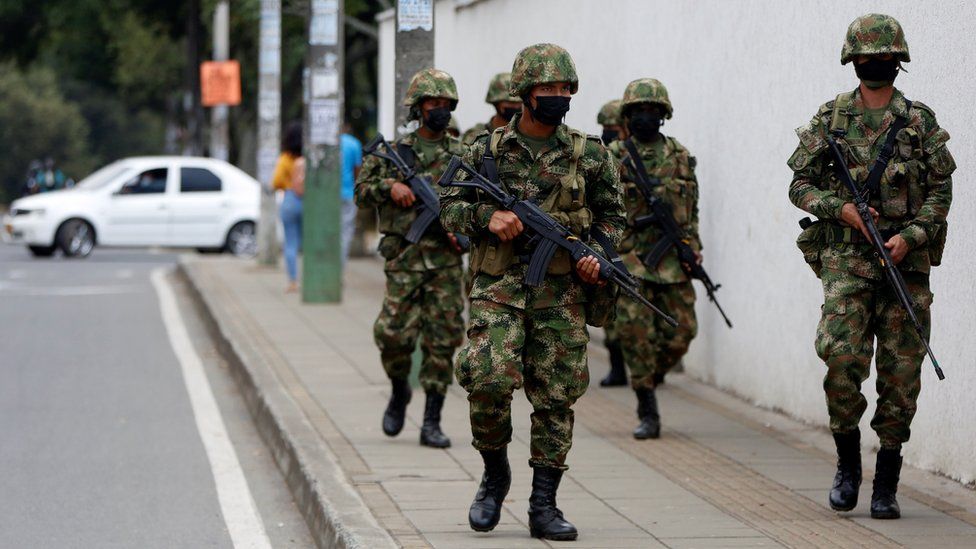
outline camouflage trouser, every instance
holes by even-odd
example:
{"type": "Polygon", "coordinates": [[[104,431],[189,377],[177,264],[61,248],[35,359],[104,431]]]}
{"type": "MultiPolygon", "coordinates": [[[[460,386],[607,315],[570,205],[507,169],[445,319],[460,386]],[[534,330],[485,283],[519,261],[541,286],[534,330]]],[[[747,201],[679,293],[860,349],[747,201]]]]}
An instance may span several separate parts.
{"type": "Polygon", "coordinates": [[[532,405],[531,423],[530,466],[565,468],[566,457],[572,444],[574,413],[571,407],[587,388],[589,379],[586,357],[586,345],[588,340],[582,304],[534,310],[522,310],[487,300],[477,299],[471,301],[471,318],[467,342],[458,355],[457,380],[469,392],[470,414],[474,447],[480,451],[504,448],[512,439],[511,403],[513,392],[524,385],[527,397],[532,405]]]}
{"type": "Polygon", "coordinates": [[[635,300],[622,296],[617,303],[617,316],[615,324],[624,355],[625,362],[630,369],[632,388],[654,388],[654,376],[662,376],[672,369],[686,353],[692,340],[697,333],[697,322],[694,308],[695,300],[695,291],[690,281],[672,284],[660,284],[642,281],[641,292],[651,302],[678,321],[679,327],[673,328],[658,315],[651,312],[635,300]]]}
{"type": "MultiPolygon", "coordinates": [[[[604,325],[605,339],[606,345],[609,346],[614,344],[618,342],[619,338],[616,320],[611,320],[604,325]]],[[[620,299],[627,299],[625,296],[620,299]]]]}
{"type": "MultiPolygon", "coordinates": [[[[867,401],[860,391],[861,384],[868,376],[875,343],[877,338],[877,408],[870,426],[878,433],[882,447],[896,447],[909,439],[911,422],[916,411],[916,403],[920,390],[920,370],[926,351],[886,280],[867,279],[838,270],[824,269],[821,274],[824,291],[824,303],[817,331],[816,351],[827,367],[824,386],[832,431],[840,433],[854,431],[867,407],[867,401]]],[[[930,307],[932,300],[927,274],[903,273],[909,292],[916,304],[916,313],[928,337],[930,327],[930,307]]]]}
{"type": "Polygon", "coordinates": [[[423,355],[422,367],[419,374],[420,384],[426,390],[444,394],[453,377],[452,359],[455,350],[463,339],[463,300],[461,292],[462,272],[460,266],[419,272],[409,271],[386,271],[387,287],[382,309],[374,325],[374,339],[381,352],[381,360],[387,374],[391,379],[408,377],[412,363],[411,357],[420,336],[423,355]]]}

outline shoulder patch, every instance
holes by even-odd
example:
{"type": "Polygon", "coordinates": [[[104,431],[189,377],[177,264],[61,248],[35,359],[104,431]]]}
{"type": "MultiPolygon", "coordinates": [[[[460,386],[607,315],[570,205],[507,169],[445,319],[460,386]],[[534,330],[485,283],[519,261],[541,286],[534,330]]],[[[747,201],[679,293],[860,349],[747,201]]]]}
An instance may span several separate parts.
{"type": "Polygon", "coordinates": [[[934,118],[936,116],[933,110],[928,106],[920,101],[913,100],[912,103],[913,108],[917,108],[921,110],[925,111],[934,118]]]}

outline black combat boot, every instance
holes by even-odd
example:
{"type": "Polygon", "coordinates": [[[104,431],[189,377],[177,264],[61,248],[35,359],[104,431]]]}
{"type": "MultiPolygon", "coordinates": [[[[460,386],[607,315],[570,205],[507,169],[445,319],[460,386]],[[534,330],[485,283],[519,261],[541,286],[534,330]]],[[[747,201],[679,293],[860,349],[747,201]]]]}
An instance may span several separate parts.
{"type": "Polygon", "coordinates": [[[385,434],[392,437],[398,435],[403,429],[405,417],[405,410],[411,399],[411,390],[407,378],[400,378],[398,379],[391,379],[392,387],[392,392],[390,400],[384,414],[382,426],[385,434]]]}
{"type": "Polygon", "coordinates": [[[640,423],[633,431],[634,438],[639,440],[659,438],[661,428],[657,402],[654,389],[640,388],[635,391],[638,403],[637,412],[640,423]]]}
{"type": "Polygon", "coordinates": [[[423,423],[421,428],[420,437],[420,444],[426,446],[437,448],[447,448],[451,446],[451,441],[440,429],[441,411],[446,396],[440,394],[435,391],[426,392],[426,403],[423,423]]]}
{"type": "Polygon", "coordinates": [[[619,341],[605,343],[609,353],[611,367],[609,372],[600,382],[600,386],[605,387],[627,385],[627,379],[622,349],[619,341]]]}
{"type": "Polygon", "coordinates": [[[858,493],[862,480],[862,472],[860,448],[860,431],[856,429],[848,433],[833,433],[838,455],[837,468],[832,487],[829,494],[829,506],[836,511],[849,511],[855,509],[858,498],[858,493]]]}
{"type": "Polygon", "coordinates": [[[491,531],[499,522],[503,502],[509,491],[511,484],[511,471],[507,455],[507,447],[497,450],[480,452],[483,458],[485,470],[477,493],[469,511],[469,525],[474,531],[485,532],[491,531]]]}
{"type": "Polygon", "coordinates": [[[902,462],[899,448],[881,448],[878,453],[873,488],[871,507],[871,517],[877,519],[900,519],[900,508],[896,498],[897,486],[899,481],[902,462]]]}
{"type": "Polygon", "coordinates": [[[578,535],[576,527],[564,519],[562,511],[556,507],[556,495],[563,471],[557,468],[545,467],[533,467],[533,473],[532,490],[529,502],[529,520],[531,537],[559,541],[569,541],[576,540],[578,535]]]}

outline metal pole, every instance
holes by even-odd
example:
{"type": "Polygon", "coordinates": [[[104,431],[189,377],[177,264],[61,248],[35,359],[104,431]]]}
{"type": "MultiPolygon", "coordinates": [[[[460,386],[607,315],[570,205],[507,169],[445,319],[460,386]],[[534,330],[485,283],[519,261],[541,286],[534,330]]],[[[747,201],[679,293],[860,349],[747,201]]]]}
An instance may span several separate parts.
{"type": "Polygon", "coordinates": [[[340,190],[341,184],[339,142],[343,94],[343,54],[342,3],[337,0],[311,0],[308,27],[307,86],[305,117],[305,135],[306,181],[303,202],[303,259],[302,298],[305,303],[337,302],[341,300],[341,285],[340,190]]]}
{"type": "Polygon", "coordinates": [[[402,105],[402,101],[412,76],[422,69],[434,67],[434,23],[433,0],[397,0],[396,14],[395,53],[395,124],[400,134],[410,130],[404,126],[408,112],[402,105]]]}
{"type": "Polygon", "coordinates": [[[271,180],[279,151],[281,122],[281,0],[262,0],[259,41],[258,135],[257,166],[258,179],[261,184],[261,200],[260,221],[258,225],[258,264],[269,266],[276,265],[280,253],[277,235],[276,206],[271,180]]]}
{"type": "MultiPolygon", "coordinates": [[[[229,157],[229,150],[228,105],[219,105],[212,108],[211,118],[210,157],[226,161],[229,157]]],[[[214,61],[226,61],[229,56],[229,0],[221,0],[216,6],[214,14],[213,57],[214,61]]]]}

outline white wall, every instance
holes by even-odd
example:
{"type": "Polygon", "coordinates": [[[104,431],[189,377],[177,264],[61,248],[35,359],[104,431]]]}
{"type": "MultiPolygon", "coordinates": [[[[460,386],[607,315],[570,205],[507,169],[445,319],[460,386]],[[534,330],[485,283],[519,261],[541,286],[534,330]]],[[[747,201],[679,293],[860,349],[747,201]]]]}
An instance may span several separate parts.
{"type": "MultiPolygon", "coordinates": [[[[606,101],[620,96],[630,79],[656,76],[668,86],[676,112],[663,131],[680,139],[698,157],[705,264],[713,278],[724,285],[718,295],[736,327],[728,331],[698,286],[700,332],[685,362],[691,374],[735,392],[763,407],[779,409],[806,421],[826,425],[827,417],[821,385],[824,368],[814,353],[813,340],[822,297],[819,284],[794,246],[800,212],[786,198],[791,174],[785,163],[797,143],[792,129],[807,122],[820,104],[857,85],[852,68],[839,64],[839,53],[847,26],[856,16],[873,11],[889,12],[904,24],[913,59],[896,83],[908,96],[930,105],[953,137],[949,144],[959,166],[945,264],[936,270],[931,281],[936,296],[932,344],[949,379],[938,383],[927,360],[923,368],[923,390],[906,455],[913,464],[971,483],[976,477],[976,422],[972,405],[976,391],[976,308],[973,269],[974,236],[972,174],[976,133],[971,91],[976,79],[964,62],[976,54],[968,25],[976,15],[976,5],[958,0],[922,3],[911,0],[845,2],[821,0],[804,2],[707,0],[691,2],[653,0],[485,0],[460,9],[453,0],[439,0],[436,12],[436,65],[456,77],[461,98],[457,114],[463,127],[487,119],[491,111],[482,101],[490,75],[510,68],[515,54],[526,45],[547,40],[565,46],[574,57],[581,80],[567,123],[597,134],[596,111],[606,101]]],[[[869,441],[871,406],[861,427],[869,441]]],[[[873,375],[864,388],[874,400],[873,375]]],[[[392,79],[392,69],[381,76],[392,79]]]]}

